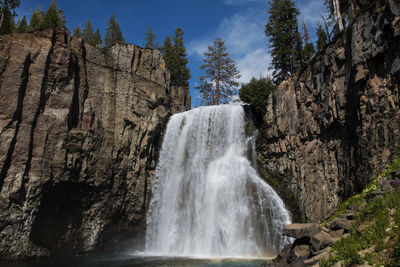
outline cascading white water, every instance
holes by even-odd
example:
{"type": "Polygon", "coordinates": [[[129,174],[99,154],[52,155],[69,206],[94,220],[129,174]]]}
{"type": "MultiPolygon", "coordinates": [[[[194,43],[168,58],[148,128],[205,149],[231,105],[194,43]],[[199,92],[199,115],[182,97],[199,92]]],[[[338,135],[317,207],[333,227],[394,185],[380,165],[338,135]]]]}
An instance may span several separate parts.
{"type": "Polygon", "coordinates": [[[151,255],[215,258],[220,257],[262,257],[274,255],[289,240],[280,233],[283,227],[291,222],[291,218],[282,201],[273,189],[260,178],[247,157],[249,144],[253,139],[245,136],[245,117],[243,107],[239,105],[222,105],[198,108],[172,116],[168,123],[152,188],[153,195],[147,218],[146,243],[146,254],[151,255]]]}

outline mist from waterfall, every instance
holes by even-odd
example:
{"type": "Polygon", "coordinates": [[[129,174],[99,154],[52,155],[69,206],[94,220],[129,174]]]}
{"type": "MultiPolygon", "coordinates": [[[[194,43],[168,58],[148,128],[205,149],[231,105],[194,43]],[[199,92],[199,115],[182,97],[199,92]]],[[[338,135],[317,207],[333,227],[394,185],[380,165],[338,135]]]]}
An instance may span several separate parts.
{"type": "Polygon", "coordinates": [[[274,190],[257,175],[253,161],[248,155],[252,155],[249,149],[254,148],[254,136],[246,136],[245,125],[245,114],[242,105],[221,105],[198,108],[172,116],[167,126],[161,150],[155,179],[152,185],[152,198],[147,218],[146,243],[145,253],[149,255],[215,258],[220,257],[262,257],[275,255],[289,240],[280,233],[283,227],[291,222],[291,218],[282,201],[274,190]]]}

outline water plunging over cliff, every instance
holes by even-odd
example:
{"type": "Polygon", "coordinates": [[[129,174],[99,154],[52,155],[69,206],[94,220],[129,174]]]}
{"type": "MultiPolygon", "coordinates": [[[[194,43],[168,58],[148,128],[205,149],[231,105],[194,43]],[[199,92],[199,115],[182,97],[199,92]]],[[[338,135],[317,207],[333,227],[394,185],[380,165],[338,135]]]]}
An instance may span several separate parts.
{"type": "Polygon", "coordinates": [[[280,230],[290,222],[290,216],[282,201],[272,188],[260,178],[247,157],[253,139],[245,136],[245,115],[242,105],[222,105],[199,108],[172,116],[168,124],[163,143],[152,189],[153,196],[147,218],[146,245],[146,253],[151,255],[209,257],[257,257],[274,255],[288,240],[280,234],[280,230]]]}

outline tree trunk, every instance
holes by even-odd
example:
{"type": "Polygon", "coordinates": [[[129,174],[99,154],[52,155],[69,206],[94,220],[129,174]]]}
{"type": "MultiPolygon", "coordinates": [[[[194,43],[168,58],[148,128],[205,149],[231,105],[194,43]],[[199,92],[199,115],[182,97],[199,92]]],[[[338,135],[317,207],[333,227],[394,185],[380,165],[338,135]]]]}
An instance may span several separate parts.
{"type": "Polygon", "coordinates": [[[338,24],[339,30],[339,32],[342,32],[344,29],[343,19],[341,13],[340,8],[340,4],[339,0],[333,0],[333,2],[335,13],[336,20],[338,24]]]}
{"type": "Polygon", "coordinates": [[[217,70],[216,85],[216,92],[215,105],[219,105],[220,87],[220,65],[218,62],[217,66],[217,70]]]}
{"type": "Polygon", "coordinates": [[[292,36],[291,45],[291,55],[292,67],[290,71],[291,71],[291,75],[296,72],[296,61],[295,50],[293,38],[292,36]]]}
{"type": "Polygon", "coordinates": [[[2,27],[4,15],[4,7],[3,9],[0,16],[0,30],[2,27]]]}

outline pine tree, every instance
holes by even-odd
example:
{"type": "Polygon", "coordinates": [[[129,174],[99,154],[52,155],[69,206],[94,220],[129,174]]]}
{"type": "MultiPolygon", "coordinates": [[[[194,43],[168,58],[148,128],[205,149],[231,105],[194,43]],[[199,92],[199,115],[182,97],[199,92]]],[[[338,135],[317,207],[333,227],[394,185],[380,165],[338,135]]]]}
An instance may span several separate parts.
{"type": "Polygon", "coordinates": [[[317,47],[319,51],[325,48],[328,42],[327,34],[326,33],[322,27],[322,25],[320,24],[318,24],[317,33],[317,38],[318,36],[317,43],[317,47]]]}
{"type": "Polygon", "coordinates": [[[175,59],[176,55],[175,57],[174,47],[172,41],[172,39],[168,36],[165,37],[164,43],[161,49],[166,66],[171,72],[171,76],[173,75],[171,70],[173,67],[173,66],[175,59]]]}
{"type": "Polygon", "coordinates": [[[27,23],[25,15],[22,19],[23,20],[18,21],[16,31],[18,33],[24,33],[29,31],[29,25],[28,27],[27,23]]]}
{"type": "Polygon", "coordinates": [[[166,66],[171,72],[171,85],[183,86],[187,86],[190,78],[190,71],[187,67],[188,62],[187,58],[186,49],[184,45],[183,34],[183,29],[177,28],[174,35],[173,40],[168,36],[166,38],[164,42],[164,46],[161,48],[166,66]]]}
{"type": "Polygon", "coordinates": [[[213,105],[215,100],[214,93],[214,89],[212,83],[209,82],[205,76],[201,76],[199,80],[199,85],[195,87],[195,88],[199,90],[199,92],[201,99],[201,104],[204,105],[213,105]]]}
{"type": "Polygon", "coordinates": [[[64,27],[65,25],[64,15],[63,11],[57,9],[57,7],[56,0],[52,0],[52,1],[46,13],[44,20],[44,28],[49,29],[49,28],[64,27]]]}
{"type": "Polygon", "coordinates": [[[0,30],[0,35],[9,34],[10,34],[14,31],[15,25],[14,17],[11,12],[8,8],[9,7],[5,6],[2,11],[2,20],[3,18],[2,24],[0,30]]]}
{"type": "Polygon", "coordinates": [[[150,25],[146,28],[145,35],[145,42],[144,47],[146,48],[155,49],[159,49],[159,45],[158,44],[156,41],[156,35],[152,30],[150,25]]]}
{"type": "Polygon", "coordinates": [[[15,22],[14,17],[16,16],[15,9],[19,6],[20,2],[20,0],[0,0],[0,34],[8,34],[12,33],[15,29],[15,22]]]}
{"type": "Polygon", "coordinates": [[[123,37],[120,27],[119,23],[116,21],[115,16],[113,13],[112,15],[109,21],[108,20],[108,25],[106,30],[105,41],[105,45],[106,47],[110,47],[118,43],[122,43],[123,44],[125,43],[125,39],[123,37]]]}
{"type": "Polygon", "coordinates": [[[205,71],[205,75],[200,78],[199,86],[195,87],[200,91],[200,95],[204,104],[213,104],[217,105],[221,103],[227,103],[232,95],[238,94],[236,87],[240,84],[235,80],[241,77],[236,67],[235,63],[230,57],[227,51],[223,39],[217,38],[212,45],[208,46],[208,50],[204,53],[205,59],[203,60],[204,64],[200,68],[205,71]]]}
{"type": "Polygon", "coordinates": [[[361,10],[370,3],[376,2],[371,0],[324,0],[324,4],[326,8],[326,12],[328,15],[327,20],[329,21],[329,25],[337,27],[337,31],[342,31],[347,21],[351,20],[357,16],[360,10],[361,10]]]}
{"type": "Polygon", "coordinates": [[[95,45],[94,40],[94,36],[93,27],[90,21],[91,20],[88,20],[85,25],[85,29],[84,27],[82,35],[83,40],[89,44],[94,46],[95,45]]]}
{"type": "Polygon", "coordinates": [[[97,28],[94,34],[94,42],[95,46],[102,46],[102,40],[101,35],[99,29],[100,28],[97,28]]]}
{"type": "Polygon", "coordinates": [[[82,33],[81,28],[80,26],[76,26],[74,29],[73,36],[77,38],[82,38],[82,33]]]}
{"type": "Polygon", "coordinates": [[[273,0],[270,3],[270,7],[268,11],[269,17],[265,29],[266,36],[269,37],[272,59],[273,76],[275,83],[278,84],[296,72],[303,60],[303,50],[301,36],[298,30],[297,14],[299,16],[299,11],[292,0],[273,0]]]}
{"type": "Polygon", "coordinates": [[[175,31],[175,34],[173,39],[174,43],[174,49],[176,57],[176,59],[175,57],[176,63],[172,69],[171,84],[176,85],[186,86],[188,85],[188,81],[190,78],[190,71],[187,67],[188,61],[186,51],[186,49],[184,45],[183,32],[181,28],[177,28],[175,31]]]}
{"type": "Polygon", "coordinates": [[[31,31],[43,30],[45,26],[44,24],[44,20],[45,16],[43,11],[42,11],[40,6],[38,5],[36,9],[33,13],[30,20],[30,24],[29,27],[31,31]]]}
{"type": "Polygon", "coordinates": [[[315,52],[314,45],[311,43],[309,33],[308,35],[308,30],[306,25],[304,17],[303,18],[303,23],[304,41],[305,43],[303,51],[304,61],[307,62],[309,61],[314,54],[315,52]]]}

